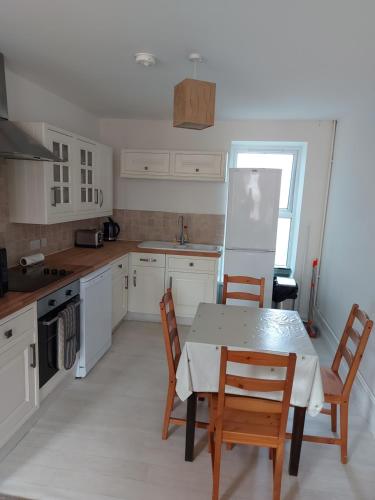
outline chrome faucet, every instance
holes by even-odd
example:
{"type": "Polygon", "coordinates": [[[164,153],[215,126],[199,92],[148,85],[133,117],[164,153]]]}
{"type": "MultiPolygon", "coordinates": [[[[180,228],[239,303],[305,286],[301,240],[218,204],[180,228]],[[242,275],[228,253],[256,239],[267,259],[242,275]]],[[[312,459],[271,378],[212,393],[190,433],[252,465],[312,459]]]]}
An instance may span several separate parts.
{"type": "Polygon", "coordinates": [[[183,216],[179,216],[178,218],[179,232],[178,241],[180,245],[184,245],[186,243],[184,235],[184,218],[183,216]]]}

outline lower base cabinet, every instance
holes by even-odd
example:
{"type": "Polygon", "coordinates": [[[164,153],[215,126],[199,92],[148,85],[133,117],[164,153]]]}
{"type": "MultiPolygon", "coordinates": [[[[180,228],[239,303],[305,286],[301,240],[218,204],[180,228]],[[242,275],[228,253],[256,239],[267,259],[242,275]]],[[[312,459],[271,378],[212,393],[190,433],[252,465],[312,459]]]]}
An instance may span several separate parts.
{"type": "Polygon", "coordinates": [[[39,391],[36,361],[34,348],[37,353],[35,333],[34,330],[24,334],[11,346],[0,351],[0,447],[4,445],[9,439],[27,420],[34,412],[38,405],[38,395],[39,391]]]}
{"type": "Polygon", "coordinates": [[[216,301],[216,288],[217,286],[215,277],[207,274],[190,273],[182,272],[168,272],[166,276],[166,282],[167,286],[171,286],[176,314],[179,317],[193,318],[200,302],[212,303],[216,301]]]}
{"type": "Polygon", "coordinates": [[[111,266],[112,276],[112,329],[114,329],[126,315],[128,310],[128,294],[129,272],[128,255],[127,255],[113,262],[111,266]]]}

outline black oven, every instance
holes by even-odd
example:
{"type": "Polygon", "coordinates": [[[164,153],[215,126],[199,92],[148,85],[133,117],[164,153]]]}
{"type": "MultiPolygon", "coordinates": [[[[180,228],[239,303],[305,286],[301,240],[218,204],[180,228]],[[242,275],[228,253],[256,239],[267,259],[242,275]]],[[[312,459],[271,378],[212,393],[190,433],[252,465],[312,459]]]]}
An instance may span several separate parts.
{"type": "Polygon", "coordinates": [[[73,303],[75,306],[76,322],[76,337],[77,353],[80,349],[80,310],[79,281],[75,281],[39,300],[37,305],[38,317],[38,342],[39,364],[39,388],[43,387],[58,371],[58,315],[68,304],[73,303]]]}

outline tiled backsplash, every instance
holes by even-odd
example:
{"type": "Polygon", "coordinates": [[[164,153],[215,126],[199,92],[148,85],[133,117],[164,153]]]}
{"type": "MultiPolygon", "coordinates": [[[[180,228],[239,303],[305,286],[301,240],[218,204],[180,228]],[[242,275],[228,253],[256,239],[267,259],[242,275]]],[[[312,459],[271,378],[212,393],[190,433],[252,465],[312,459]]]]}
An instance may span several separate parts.
{"type": "Polygon", "coordinates": [[[224,223],[225,219],[224,215],[208,214],[183,214],[167,212],[151,211],[141,211],[116,209],[113,216],[115,221],[119,223],[121,229],[120,238],[128,240],[145,240],[174,241],[179,232],[178,223],[178,215],[184,215],[184,223],[187,227],[189,241],[195,243],[202,243],[222,245],[224,237],[224,223]]]}
{"type": "MultiPolygon", "coordinates": [[[[0,161],[0,247],[6,247],[8,256],[8,266],[16,265],[22,255],[28,255],[41,251],[46,255],[70,248],[74,245],[74,231],[79,228],[100,228],[104,219],[100,218],[49,225],[15,224],[9,222],[8,196],[6,172],[6,168],[0,161]],[[40,249],[31,249],[31,241],[40,240],[45,238],[48,244],[40,249]]],[[[189,241],[196,243],[204,243],[222,245],[224,236],[224,215],[206,214],[182,214],[166,212],[150,211],[139,211],[114,209],[113,219],[120,224],[121,230],[120,239],[131,240],[147,240],[174,241],[178,233],[178,216],[183,215],[185,224],[188,228],[189,241]]]]}
{"type": "Polygon", "coordinates": [[[79,228],[99,228],[103,219],[93,219],[49,225],[19,224],[9,223],[8,198],[6,172],[5,166],[0,163],[0,247],[6,247],[8,258],[8,266],[16,265],[21,256],[39,252],[42,252],[47,255],[64,249],[71,248],[74,244],[74,231],[79,228]],[[32,241],[44,239],[44,237],[47,241],[47,245],[40,249],[32,250],[30,245],[32,241]]]}

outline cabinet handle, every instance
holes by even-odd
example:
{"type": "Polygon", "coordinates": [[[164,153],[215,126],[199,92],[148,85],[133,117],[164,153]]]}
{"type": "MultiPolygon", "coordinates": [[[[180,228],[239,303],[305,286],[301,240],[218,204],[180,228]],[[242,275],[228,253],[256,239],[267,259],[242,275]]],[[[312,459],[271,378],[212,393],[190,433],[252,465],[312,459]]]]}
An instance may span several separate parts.
{"type": "Polygon", "coordinates": [[[143,262],[150,262],[150,259],[146,258],[140,258],[140,261],[143,262]]]}
{"type": "Polygon", "coordinates": [[[195,171],[198,172],[201,170],[198,168],[196,168],[195,171]]]}
{"type": "Polygon", "coordinates": [[[191,267],[195,266],[194,265],[194,262],[190,262],[189,265],[191,267]]]}
{"type": "Polygon", "coordinates": [[[52,195],[53,193],[51,204],[54,208],[55,207],[57,206],[56,197],[56,187],[52,187],[51,189],[52,195]]]}
{"type": "Polygon", "coordinates": [[[122,264],[118,264],[118,266],[121,270],[123,267],[123,265],[122,264]]]}
{"type": "Polygon", "coordinates": [[[136,271],[134,271],[133,278],[133,286],[136,287],[136,271]]]}
{"type": "Polygon", "coordinates": [[[36,344],[34,343],[30,345],[31,350],[32,354],[32,360],[30,364],[30,367],[35,368],[37,367],[36,358],[36,344]]]}
{"type": "Polygon", "coordinates": [[[9,339],[11,338],[13,334],[12,329],[5,331],[4,334],[5,338],[9,339]]]}
{"type": "Polygon", "coordinates": [[[148,166],[144,166],[144,170],[146,170],[147,171],[149,167],[148,166]]]}
{"type": "Polygon", "coordinates": [[[99,202],[99,198],[98,193],[99,191],[97,187],[95,190],[95,204],[98,204],[99,202]]]}
{"type": "Polygon", "coordinates": [[[125,290],[128,290],[128,275],[126,275],[125,278],[125,290]]]}
{"type": "Polygon", "coordinates": [[[102,207],[104,201],[104,197],[102,189],[100,189],[100,207],[102,207]]]}
{"type": "Polygon", "coordinates": [[[169,281],[169,288],[172,289],[172,276],[170,276],[169,281]]]}

